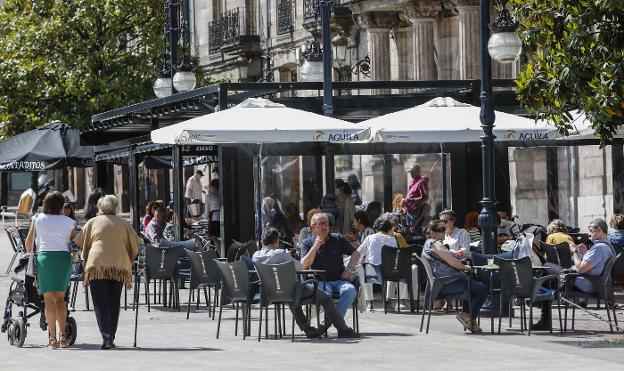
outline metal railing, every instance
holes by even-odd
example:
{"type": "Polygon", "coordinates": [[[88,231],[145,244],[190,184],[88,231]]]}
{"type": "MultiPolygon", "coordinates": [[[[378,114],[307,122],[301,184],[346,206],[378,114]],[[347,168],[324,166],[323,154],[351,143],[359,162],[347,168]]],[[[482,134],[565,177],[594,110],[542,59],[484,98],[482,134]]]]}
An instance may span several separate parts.
{"type": "Polygon", "coordinates": [[[208,26],[209,36],[209,54],[215,54],[220,53],[220,50],[223,43],[222,25],[220,21],[211,21],[208,26]]]}
{"type": "Polygon", "coordinates": [[[239,42],[242,35],[243,36],[257,35],[253,14],[251,11],[247,10],[243,7],[239,7],[225,12],[222,17],[221,21],[222,25],[222,39],[223,45],[239,42]]]}
{"type": "Polygon", "coordinates": [[[319,0],[304,0],[304,15],[304,20],[312,20],[319,17],[319,0]]]}
{"type": "Polygon", "coordinates": [[[293,30],[294,25],[293,14],[293,0],[278,0],[276,5],[277,9],[277,34],[280,35],[291,33],[293,30]]]}

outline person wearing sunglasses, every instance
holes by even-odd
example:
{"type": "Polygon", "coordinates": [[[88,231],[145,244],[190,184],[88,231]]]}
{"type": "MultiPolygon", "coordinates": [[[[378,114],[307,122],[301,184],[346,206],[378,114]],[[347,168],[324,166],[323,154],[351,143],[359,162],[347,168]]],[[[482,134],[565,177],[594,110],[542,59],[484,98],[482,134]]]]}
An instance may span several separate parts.
{"type": "Polygon", "coordinates": [[[467,231],[461,228],[455,227],[456,215],[453,210],[444,210],[439,215],[439,220],[444,224],[446,229],[443,243],[449,247],[449,249],[456,257],[461,259],[470,257],[470,237],[467,231]]]}
{"type": "Polygon", "coordinates": [[[467,279],[470,287],[470,301],[472,312],[468,312],[469,307],[467,301],[462,304],[463,312],[456,317],[459,322],[466,328],[474,332],[480,332],[481,330],[476,319],[489,293],[488,287],[484,284],[463,274],[470,269],[454,256],[444,244],[445,233],[447,228],[443,222],[439,220],[434,220],[429,223],[428,228],[429,237],[424,244],[422,255],[430,264],[432,268],[434,277],[457,277],[457,280],[443,286],[441,294],[445,295],[458,294],[467,290],[467,279]]]}
{"type": "MultiPolygon", "coordinates": [[[[574,245],[570,244],[570,250],[573,255],[574,267],[573,265],[572,270],[582,274],[586,274],[592,276],[600,276],[608,260],[614,255],[614,251],[607,238],[608,226],[605,220],[598,218],[589,223],[588,229],[590,238],[594,244],[588,249],[585,244],[574,245]]],[[[582,276],[575,279],[574,285],[580,290],[587,293],[593,293],[595,290],[591,282],[582,276]]]]}

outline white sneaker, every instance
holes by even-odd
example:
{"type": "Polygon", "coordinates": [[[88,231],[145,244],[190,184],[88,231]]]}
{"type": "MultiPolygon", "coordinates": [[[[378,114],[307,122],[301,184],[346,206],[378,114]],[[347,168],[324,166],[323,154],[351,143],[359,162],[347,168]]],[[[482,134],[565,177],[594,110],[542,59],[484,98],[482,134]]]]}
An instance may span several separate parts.
{"type": "Polygon", "coordinates": [[[375,310],[374,305],[374,301],[368,301],[367,306],[367,311],[370,312],[374,312],[375,310]]]}

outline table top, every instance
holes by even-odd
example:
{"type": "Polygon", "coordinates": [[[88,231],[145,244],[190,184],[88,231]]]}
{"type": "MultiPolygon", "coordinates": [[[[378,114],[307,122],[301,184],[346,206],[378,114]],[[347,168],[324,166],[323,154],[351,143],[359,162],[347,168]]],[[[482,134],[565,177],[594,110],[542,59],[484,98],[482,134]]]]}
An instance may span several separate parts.
{"type": "MultiPolygon", "coordinates": [[[[484,266],[472,266],[470,267],[474,269],[491,270],[496,270],[500,269],[497,265],[493,265],[489,266],[490,265],[486,265],[484,266]]],[[[550,267],[544,266],[532,266],[533,269],[547,269],[550,267]]]]}
{"type": "MultiPolygon", "coordinates": [[[[321,274],[326,272],[325,270],[313,269],[306,269],[295,272],[298,274],[321,274]]],[[[255,270],[249,270],[249,273],[257,273],[257,271],[255,270]]]]}

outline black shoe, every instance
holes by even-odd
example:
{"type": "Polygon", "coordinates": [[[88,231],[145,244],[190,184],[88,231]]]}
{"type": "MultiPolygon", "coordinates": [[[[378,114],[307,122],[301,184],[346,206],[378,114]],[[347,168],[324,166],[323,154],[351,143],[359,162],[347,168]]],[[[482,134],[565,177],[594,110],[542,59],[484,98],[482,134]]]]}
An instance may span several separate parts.
{"type": "Polygon", "coordinates": [[[551,324],[548,323],[548,321],[539,320],[537,323],[533,324],[531,324],[531,330],[534,331],[550,331],[551,327],[551,324]]]}
{"type": "Polygon", "coordinates": [[[104,340],[102,344],[101,349],[106,350],[113,349],[115,347],[112,341],[110,340],[104,340]]]}
{"type": "Polygon", "coordinates": [[[338,338],[359,338],[360,336],[360,334],[356,332],[351,328],[348,328],[347,330],[340,332],[338,332],[338,338]]]}
{"type": "Polygon", "coordinates": [[[319,338],[324,332],[314,327],[309,327],[303,330],[307,338],[319,338]]]}

